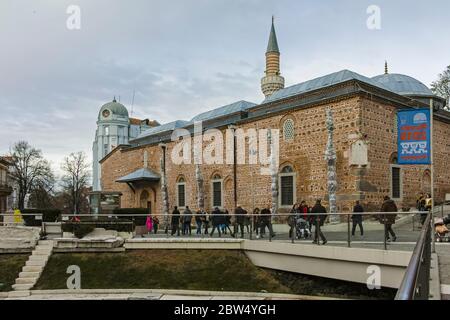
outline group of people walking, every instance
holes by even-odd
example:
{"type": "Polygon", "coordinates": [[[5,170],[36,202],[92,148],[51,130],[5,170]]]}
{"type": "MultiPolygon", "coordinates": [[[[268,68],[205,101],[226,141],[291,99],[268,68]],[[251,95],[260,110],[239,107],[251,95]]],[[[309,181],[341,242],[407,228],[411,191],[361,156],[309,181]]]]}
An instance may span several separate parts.
{"type": "MultiPolygon", "coordinates": [[[[217,207],[209,214],[203,208],[193,213],[187,205],[181,214],[180,210],[175,206],[172,212],[170,221],[171,235],[192,235],[192,222],[194,221],[196,227],[195,231],[196,235],[208,235],[212,237],[217,230],[219,237],[228,233],[233,237],[239,236],[243,238],[245,233],[255,232],[257,239],[265,237],[267,228],[270,238],[275,236],[272,224],[272,211],[269,204],[262,209],[254,208],[252,216],[239,204],[234,211],[234,222],[228,210],[222,210],[217,207]]],[[[314,226],[314,234],[313,243],[327,244],[327,240],[321,228],[323,227],[328,215],[327,211],[318,198],[313,206],[309,207],[305,200],[293,205],[287,221],[289,228],[289,238],[305,239],[313,237],[312,229],[314,226]]],[[[385,226],[385,237],[387,241],[396,241],[397,237],[392,227],[395,222],[398,209],[394,201],[389,196],[385,196],[377,219],[385,226]]],[[[363,220],[364,208],[357,200],[354,205],[351,217],[352,225],[351,233],[354,237],[358,227],[361,235],[364,236],[363,220]]],[[[156,216],[148,216],[146,223],[147,230],[156,234],[158,230],[159,220],[156,216]]],[[[418,200],[418,209],[427,209],[427,199],[423,194],[418,200]]],[[[167,225],[166,233],[170,232],[167,225]]]]}
{"type": "Polygon", "coordinates": [[[182,235],[192,235],[192,220],[195,219],[196,231],[196,235],[209,235],[212,237],[217,230],[219,237],[223,234],[229,233],[233,238],[239,235],[243,238],[245,231],[249,234],[251,230],[256,232],[257,238],[262,237],[265,233],[267,227],[271,236],[276,236],[272,229],[271,218],[272,213],[269,205],[260,211],[257,207],[253,212],[253,216],[248,215],[246,210],[242,208],[239,204],[234,211],[235,220],[232,224],[232,217],[227,209],[221,210],[216,206],[210,215],[203,209],[198,210],[194,215],[187,205],[182,215],[177,206],[175,206],[171,216],[171,235],[175,235],[180,236],[180,228],[182,235]],[[233,225],[233,230],[229,227],[233,225]]]}

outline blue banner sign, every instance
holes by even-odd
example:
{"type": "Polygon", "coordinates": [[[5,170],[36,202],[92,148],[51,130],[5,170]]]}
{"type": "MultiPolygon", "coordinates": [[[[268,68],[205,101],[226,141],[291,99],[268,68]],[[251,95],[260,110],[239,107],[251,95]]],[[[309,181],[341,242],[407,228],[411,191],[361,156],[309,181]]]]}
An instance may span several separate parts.
{"type": "Polygon", "coordinates": [[[398,111],[398,164],[431,164],[431,148],[430,137],[431,133],[430,126],[430,109],[414,109],[412,110],[402,110],[398,111]]]}

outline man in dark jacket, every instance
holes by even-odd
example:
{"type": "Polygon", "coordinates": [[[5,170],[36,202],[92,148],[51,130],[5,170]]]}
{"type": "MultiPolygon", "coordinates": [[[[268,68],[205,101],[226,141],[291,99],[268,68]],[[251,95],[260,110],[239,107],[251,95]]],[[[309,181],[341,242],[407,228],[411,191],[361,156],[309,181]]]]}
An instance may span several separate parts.
{"type": "Polygon", "coordinates": [[[179,224],[180,222],[180,213],[176,205],[172,213],[171,221],[172,229],[171,233],[172,237],[176,232],[178,237],[179,236],[180,236],[179,224]]]}
{"type": "MultiPolygon", "coordinates": [[[[392,241],[396,242],[396,235],[392,229],[392,225],[395,224],[395,221],[397,214],[388,214],[384,215],[380,215],[380,223],[385,225],[385,238],[387,242],[391,241],[389,235],[389,233],[392,237],[392,241]]],[[[398,208],[393,200],[391,200],[389,196],[385,196],[384,199],[380,212],[384,212],[389,213],[398,212],[398,208]]]]}
{"type": "Polygon", "coordinates": [[[211,238],[213,235],[215,230],[217,229],[219,234],[219,237],[221,237],[221,233],[220,226],[222,222],[224,219],[225,218],[221,216],[222,213],[217,206],[215,208],[211,214],[212,230],[210,234],[211,238]]]}
{"type": "Polygon", "coordinates": [[[234,233],[236,236],[240,228],[241,234],[241,238],[245,237],[244,236],[244,228],[245,216],[247,213],[247,211],[243,209],[239,204],[235,210],[235,218],[234,233]]]}
{"type": "Polygon", "coordinates": [[[263,234],[266,226],[267,226],[269,230],[269,235],[270,233],[271,237],[274,237],[275,235],[273,231],[271,220],[272,213],[271,212],[271,207],[269,203],[265,208],[261,210],[260,215],[260,237],[263,238],[263,234]]]}
{"type": "Polygon", "coordinates": [[[356,226],[359,226],[361,236],[363,236],[363,224],[362,226],[363,216],[360,214],[356,214],[359,213],[363,213],[364,211],[363,207],[362,206],[359,201],[356,201],[355,205],[353,209],[354,214],[351,216],[352,222],[352,236],[355,236],[356,226]]]}
{"type": "Polygon", "coordinates": [[[202,234],[202,230],[201,232],[204,217],[204,213],[205,214],[203,209],[201,209],[196,212],[195,217],[196,227],[197,225],[196,233],[197,235],[201,235],[202,234]]]}
{"type": "Polygon", "coordinates": [[[326,213],[327,213],[326,208],[321,205],[321,201],[319,198],[311,210],[311,214],[312,220],[315,226],[315,230],[314,239],[313,243],[318,244],[319,244],[319,236],[322,240],[324,246],[327,242],[327,241],[324,235],[321,230],[321,225],[322,227],[327,216],[326,213]]]}
{"type": "Polygon", "coordinates": [[[186,235],[188,234],[191,235],[192,227],[191,229],[192,216],[192,212],[189,208],[187,205],[183,213],[183,234],[186,235]]]}

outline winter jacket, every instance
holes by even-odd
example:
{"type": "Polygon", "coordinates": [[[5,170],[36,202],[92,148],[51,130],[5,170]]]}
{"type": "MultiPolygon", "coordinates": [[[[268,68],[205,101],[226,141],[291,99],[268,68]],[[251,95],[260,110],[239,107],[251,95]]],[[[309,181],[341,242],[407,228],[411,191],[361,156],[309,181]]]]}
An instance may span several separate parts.
{"type": "MultiPolygon", "coordinates": [[[[389,200],[385,200],[382,205],[380,212],[397,212],[398,210],[396,205],[394,201],[390,199],[389,200]]],[[[392,214],[384,215],[380,214],[379,219],[381,224],[395,224],[395,219],[397,215],[396,214],[392,214]]]]}
{"type": "Polygon", "coordinates": [[[196,223],[200,223],[203,222],[204,219],[202,211],[197,211],[195,215],[195,221],[196,223]]]}
{"type": "Polygon", "coordinates": [[[271,221],[271,213],[270,209],[265,208],[261,210],[259,220],[260,220],[260,224],[265,223],[270,223],[271,221]]]}
{"type": "Polygon", "coordinates": [[[315,225],[317,221],[321,227],[322,226],[323,226],[325,221],[327,217],[327,215],[318,215],[318,213],[327,213],[326,208],[324,207],[320,204],[316,204],[311,210],[311,222],[315,225]]]}
{"type": "MultiPolygon", "coordinates": [[[[360,213],[364,212],[364,211],[363,207],[359,204],[358,204],[354,206],[353,211],[355,213],[360,213]]],[[[363,219],[362,215],[356,214],[354,215],[352,215],[351,218],[353,221],[358,222],[362,221],[363,219]]]]}
{"type": "Polygon", "coordinates": [[[309,212],[310,214],[310,210],[307,205],[303,206],[300,206],[299,208],[299,212],[302,214],[303,218],[304,219],[308,221],[309,219],[310,221],[309,212]]]}
{"type": "Polygon", "coordinates": [[[218,210],[214,210],[211,214],[211,221],[213,226],[219,226],[217,225],[223,224],[224,218],[223,220],[223,216],[221,216],[222,212],[221,211],[217,209],[218,210]]]}
{"type": "Polygon", "coordinates": [[[174,210],[173,210],[171,219],[171,223],[174,224],[179,224],[180,220],[180,213],[178,209],[174,210]]]}
{"type": "Polygon", "coordinates": [[[192,220],[192,213],[190,209],[186,209],[183,213],[183,223],[188,224],[190,224],[192,220]]]}
{"type": "Polygon", "coordinates": [[[241,207],[237,207],[235,210],[236,223],[239,224],[243,224],[245,220],[245,216],[244,215],[248,212],[241,207]]]}
{"type": "Polygon", "coordinates": [[[146,227],[148,232],[151,232],[153,229],[153,220],[151,216],[147,216],[146,223],[146,227]]]}

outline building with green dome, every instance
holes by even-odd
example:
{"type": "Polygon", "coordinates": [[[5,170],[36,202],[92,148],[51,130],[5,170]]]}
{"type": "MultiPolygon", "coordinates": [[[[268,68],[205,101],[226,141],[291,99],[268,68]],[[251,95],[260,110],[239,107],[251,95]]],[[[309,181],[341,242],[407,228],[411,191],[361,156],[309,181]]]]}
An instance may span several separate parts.
{"type": "Polygon", "coordinates": [[[140,133],[158,124],[147,119],[142,120],[134,118],[130,118],[126,107],[114,98],[112,101],[105,104],[100,108],[97,120],[97,128],[93,145],[93,191],[102,191],[100,180],[101,178],[101,170],[99,165],[99,161],[115,148],[120,145],[127,145],[130,139],[136,138],[140,133]]]}

